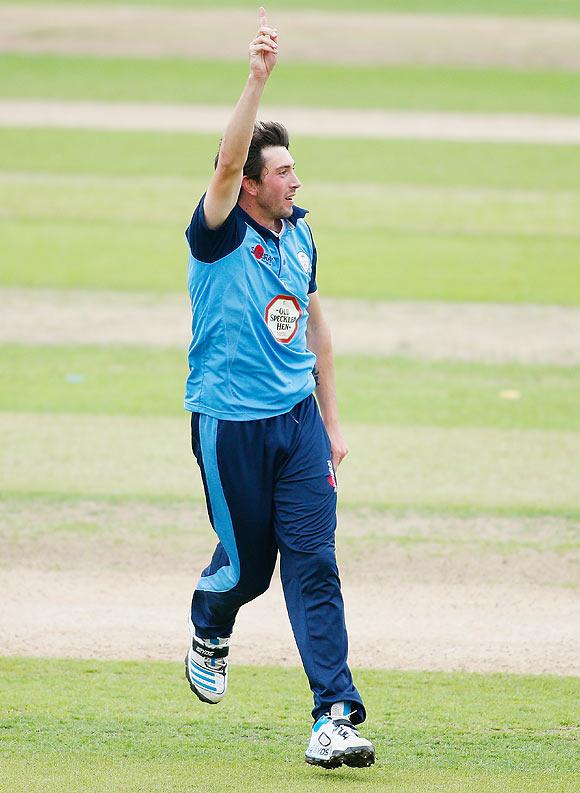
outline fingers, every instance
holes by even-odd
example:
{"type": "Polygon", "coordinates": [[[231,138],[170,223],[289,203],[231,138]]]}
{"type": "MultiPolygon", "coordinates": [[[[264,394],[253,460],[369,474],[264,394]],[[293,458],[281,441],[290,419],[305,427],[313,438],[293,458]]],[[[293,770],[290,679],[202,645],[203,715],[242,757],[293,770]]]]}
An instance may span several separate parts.
{"type": "Polygon", "coordinates": [[[278,34],[277,30],[269,25],[265,9],[261,6],[259,10],[258,19],[258,35],[269,35],[273,40],[277,39],[278,34]]]}
{"type": "Polygon", "coordinates": [[[277,49],[275,49],[268,45],[262,44],[255,44],[257,45],[251,44],[249,50],[251,55],[260,52],[268,52],[277,55],[278,53],[277,49]]]}
{"type": "Polygon", "coordinates": [[[278,32],[274,29],[266,26],[260,28],[258,32],[254,41],[259,40],[263,43],[273,44],[276,48],[278,45],[278,32]]]}
{"type": "Polygon", "coordinates": [[[344,447],[337,448],[333,448],[331,452],[332,462],[335,469],[336,470],[340,464],[348,454],[348,448],[344,447]]]}
{"type": "Polygon", "coordinates": [[[258,37],[250,44],[249,49],[250,55],[260,52],[267,52],[276,55],[278,54],[278,49],[277,45],[270,40],[264,37],[258,37]]]}
{"type": "Polygon", "coordinates": [[[278,47],[278,36],[277,32],[268,33],[266,28],[266,31],[262,30],[257,33],[255,38],[257,39],[263,37],[267,39],[267,43],[273,44],[278,47]]]}
{"type": "Polygon", "coordinates": [[[255,37],[250,46],[261,44],[267,45],[273,49],[273,51],[277,51],[278,47],[278,43],[274,41],[268,36],[264,35],[260,35],[255,37]]]}
{"type": "Polygon", "coordinates": [[[259,27],[258,32],[249,47],[250,61],[252,65],[252,69],[262,76],[265,74],[269,75],[276,62],[276,57],[278,53],[278,34],[277,30],[269,25],[267,15],[263,6],[260,6],[258,15],[259,27]],[[272,54],[273,58],[269,57],[272,54]]]}

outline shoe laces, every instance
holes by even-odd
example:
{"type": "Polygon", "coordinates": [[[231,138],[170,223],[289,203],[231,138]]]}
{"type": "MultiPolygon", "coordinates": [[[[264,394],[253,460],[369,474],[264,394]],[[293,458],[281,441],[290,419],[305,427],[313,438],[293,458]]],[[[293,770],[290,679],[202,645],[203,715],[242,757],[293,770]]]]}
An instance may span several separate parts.
{"type": "Polygon", "coordinates": [[[355,727],[352,723],[348,718],[337,718],[332,720],[333,725],[337,727],[342,727],[351,730],[354,735],[359,736],[359,734],[355,727]]]}
{"type": "Polygon", "coordinates": [[[214,658],[203,656],[194,650],[193,652],[197,663],[202,666],[213,672],[222,672],[226,669],[227,662],[227,658],[214,658]]]}

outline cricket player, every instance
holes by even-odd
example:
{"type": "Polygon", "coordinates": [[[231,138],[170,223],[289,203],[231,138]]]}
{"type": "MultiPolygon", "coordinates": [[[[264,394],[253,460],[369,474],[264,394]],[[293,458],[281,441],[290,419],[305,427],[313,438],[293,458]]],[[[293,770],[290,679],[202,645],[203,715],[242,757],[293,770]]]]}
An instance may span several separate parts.
{"type": "Polygon", "coordinates": [[[279,552],[282,582],[289,618],[314,699],[312,736],[304,758],[308,763],[328,768],[372,765],[375,757],[374,747],[354,727],[365,720],[365,708],[347,665],[347,635],[335,553],[336,497],[335,469],[348,452],[338,420],[330,333],[322,313],[316,282],[317,252],[304,210],[294,203],[300,185],[285,128],[276,122],[255,123],[261,95],[278,59],[278,32],[269,25],[265,9],[260,7],[258,32],[249,46],[250,73],[219,146],[214,173],[185,233],[189,247],[188,283],[193,313],[185,407],[191,414],[192,447],[202,475],[210,521],[219,539],[214,555],[198,581],[191,603],[192,642],[186,657],[186,677],[194,694],[204,703],[218,703],[226,693],[229,642],[239,607],[267,591],[279,552]]]}

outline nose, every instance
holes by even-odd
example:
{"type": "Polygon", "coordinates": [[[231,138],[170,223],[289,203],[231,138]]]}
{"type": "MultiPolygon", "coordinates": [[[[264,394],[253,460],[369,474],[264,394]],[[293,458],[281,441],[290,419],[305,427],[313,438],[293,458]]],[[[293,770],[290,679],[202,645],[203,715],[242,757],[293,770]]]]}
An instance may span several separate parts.
{"type": "Polygon", "coordinates": [[[293,176],[292,187],[296,190],[302,186],[302,184],[295,172],[293,172],[293,176]]]}

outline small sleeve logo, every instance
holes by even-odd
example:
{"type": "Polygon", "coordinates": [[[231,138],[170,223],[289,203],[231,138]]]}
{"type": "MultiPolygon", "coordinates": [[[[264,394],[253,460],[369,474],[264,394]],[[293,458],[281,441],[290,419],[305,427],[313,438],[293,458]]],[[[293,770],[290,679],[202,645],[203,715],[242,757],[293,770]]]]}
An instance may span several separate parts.
{"type": "Polygon", "coordinates": [[[264,255],[265,251],[264,247],[262,245],[258,244],[253,248],[252,247],[251,251],[255,258],[258,260],[262,259],[264,255]]]}

